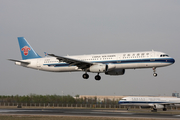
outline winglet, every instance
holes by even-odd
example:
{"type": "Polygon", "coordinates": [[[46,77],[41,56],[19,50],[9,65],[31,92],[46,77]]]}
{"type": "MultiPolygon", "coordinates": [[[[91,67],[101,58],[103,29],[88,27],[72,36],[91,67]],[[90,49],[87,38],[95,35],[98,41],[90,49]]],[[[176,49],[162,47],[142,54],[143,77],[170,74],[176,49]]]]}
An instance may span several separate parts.
{"type": "Polygon", "coordinates": [[[48,56],[48,53],[46,52],[44,52],[45,56],[48,56]]]}

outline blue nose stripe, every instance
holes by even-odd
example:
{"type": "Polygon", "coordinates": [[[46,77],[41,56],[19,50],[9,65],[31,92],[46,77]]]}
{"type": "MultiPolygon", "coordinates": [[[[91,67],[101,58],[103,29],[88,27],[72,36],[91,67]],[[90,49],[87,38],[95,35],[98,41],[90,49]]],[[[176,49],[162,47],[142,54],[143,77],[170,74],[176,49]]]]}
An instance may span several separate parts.
{"type": "Polygon", "coordinates": [[[171,64],[175,63],[175,59],[171,58],[173,59],[169,59],[168,62],[173,63],[171,64]]]}
{"type": "Polygon", "coordinates": [[[175,59],[173,59],[173,63],[175,63],[175,59]]]}

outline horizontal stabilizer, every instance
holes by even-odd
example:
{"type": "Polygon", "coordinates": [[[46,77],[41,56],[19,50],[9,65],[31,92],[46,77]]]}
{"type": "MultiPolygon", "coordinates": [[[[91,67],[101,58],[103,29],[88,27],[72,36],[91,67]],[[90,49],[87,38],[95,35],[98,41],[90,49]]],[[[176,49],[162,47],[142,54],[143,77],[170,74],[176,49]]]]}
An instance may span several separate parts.
{"type": "Polygon", "coordinates": [[[12,59],[8,59],[8,60],[16,62],[19,62],[27,65],[31,63],[30,62],[26,62],[17,60],[12,59]]]}

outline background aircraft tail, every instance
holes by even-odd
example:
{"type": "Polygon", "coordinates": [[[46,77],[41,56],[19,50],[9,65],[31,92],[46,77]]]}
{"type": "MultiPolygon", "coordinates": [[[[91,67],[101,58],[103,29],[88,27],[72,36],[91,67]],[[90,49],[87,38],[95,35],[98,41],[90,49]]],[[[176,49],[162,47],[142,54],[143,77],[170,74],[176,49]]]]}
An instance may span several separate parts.
{"type": "Polygon", "coordinates": [[[27,59],[40,58],[42,57],[38,55],[33,49],[30,45],[26,40],[24,37],[18,37],[18,39],[20,50],[22,57],[23,60],[27,59]]]}

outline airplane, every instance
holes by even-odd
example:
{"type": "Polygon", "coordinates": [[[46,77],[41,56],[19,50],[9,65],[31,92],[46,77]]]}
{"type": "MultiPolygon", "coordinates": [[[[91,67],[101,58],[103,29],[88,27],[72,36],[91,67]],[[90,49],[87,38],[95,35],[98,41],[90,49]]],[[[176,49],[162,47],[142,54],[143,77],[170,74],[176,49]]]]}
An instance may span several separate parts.
{"type": "MultiPolygon", "coordinates": [[[[180,98],[170,97],[143,97],[133,96],[129,96],[127,97],[123,97],[118,103],[118,104],[126,106],[141,106],[141,108],[152,108],[152,112],[156,112],[158,108],[159,109],[163,109],[161,110],[166,111],[168,106],[180,106],[180,98]]],[[[128,107],[127,110],[129,109],[128,107]]]]}
{"type": "Polygon", "coordinates": [[[125,73],[125,69],[131,69],[148,68],[152,68],[153,70],[153,76],[157,77],[156,68],[161,67],[167,66],[172,64],[176,61],[173,58],[162,52],[154,51],[134,52],[120,53],[98,54],[87,55],[65,56],[60,56],[52,54],[48,54],[48,57],[42,57],[37,54],[24,37],[18,37],[18,39],[20,50],[22,56],[22,60],[18,60],[10,59],[7,60],[14,61],[16,65],[22,66],[24,67],[31,68],[44,71],[57,72],[68,72],[81,71],[86,72],[81,76],[85,79],[89,78],[88,72],[95,73],[97,73],[96,77],[95,75],[95,80],[99,81],[101,78],[100,73],[104,73],[107,75],[124,75],[125,73]]]}

